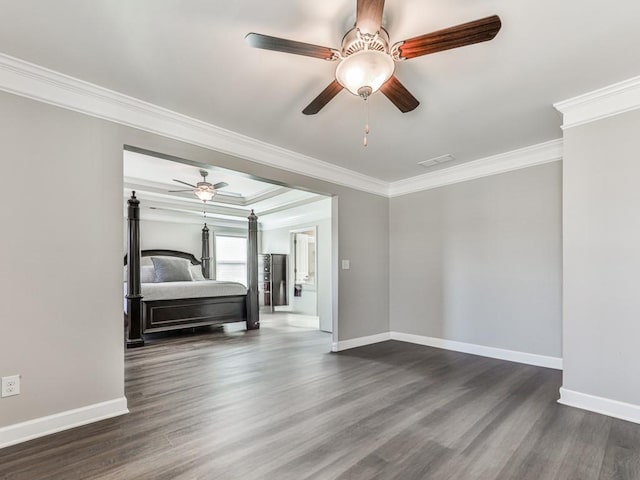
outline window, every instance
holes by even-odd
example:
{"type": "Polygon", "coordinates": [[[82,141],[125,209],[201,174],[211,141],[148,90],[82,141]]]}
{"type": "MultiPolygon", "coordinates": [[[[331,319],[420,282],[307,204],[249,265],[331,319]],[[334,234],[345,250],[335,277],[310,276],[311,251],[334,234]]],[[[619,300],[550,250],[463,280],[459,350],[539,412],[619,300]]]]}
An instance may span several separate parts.
{"type": "Polygon", "coordinates": [[[231,281],[240,283],[247,285],[247,239],[242,237],[221,236],[216,235],[215,239],[216,261],[216,279],[223,281],[231,281]]]}

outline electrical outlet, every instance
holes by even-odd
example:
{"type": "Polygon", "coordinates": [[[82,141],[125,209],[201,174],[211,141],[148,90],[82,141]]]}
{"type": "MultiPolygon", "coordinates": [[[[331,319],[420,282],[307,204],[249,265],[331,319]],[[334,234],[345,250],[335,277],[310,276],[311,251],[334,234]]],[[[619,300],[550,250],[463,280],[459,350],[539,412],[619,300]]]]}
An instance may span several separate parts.
{"type": "Polygon", "coordinates": [[[20,375],[14,375],[12,376],[2,377],[1,397],[7,397],[16,395],[20,394],[20,375]]]}

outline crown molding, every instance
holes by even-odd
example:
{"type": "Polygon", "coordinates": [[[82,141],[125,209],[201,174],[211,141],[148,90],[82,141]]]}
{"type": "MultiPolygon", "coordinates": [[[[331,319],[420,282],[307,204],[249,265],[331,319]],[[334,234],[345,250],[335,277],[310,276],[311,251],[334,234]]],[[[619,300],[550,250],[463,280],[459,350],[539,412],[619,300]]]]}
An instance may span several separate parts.
{"type": "MultiPolygon", "coordinates": [[[[245,222],[251,211],[252,210],[245,208],[235,208],[218,205],[207,204],[205,208],[202,203],[199,205],[195,205],[177,200],[167,200],[154,198],[148,195],[143,191],[136,191],[137,198],[141,200],[141,208],[145,209],[164,209],[182,212],[187,215],[193,215],[202,220],[203,210],[205,210],[208,216],[221,216],[232,219],[241,219],[245,222]]],[[[124,197],[125,201],[130,197],[125,193],[124,197]]]]}
{"type": "Polygon", "coordinates": [[[310,198],[305,198],[291,202],[290,203],[272,207],[268,209],[262,210],[255,209],[256,215],[264,217],[264,216],[277,214],[277,213],[290,211],[292,209],[303,206],[311,205],[328,199],[329,197],[321,198],[323,197],[312,197],[310,198]]]}
{"type": "MultiPolygon", "coordinates": [[[[160,183],[139,178],[125,176],[123,180],[123,186],[125,191],[132,191],[149,193],[172,200],[178,200],[187,204],[195,205],[201,207],[203,203],[191,192],[177,192],[170,195],[168,188],[180,188],[160,183]]],[[[228,195],[222,192],[218,191],[214,197],[215,201],[208,202],[218,204],[234,206],[238,208],[246,207],[246,202],[243,197],[228,195]]]]}
{"type": "MultiPolygon", "coordinates": [[[[470,162],[391,183],[245,136],[152,104],[4,54],[0,53],[0,90],[156,134],[280,169],[385,197],[397,196],[558,160],[562,158],[562,140],[557,140],[470,162]]],[[[640,79],[634,82],[640,106],[640,79]]]]}
{"type": "Polygon", "coordinates": [[[331,220],[328,216],[314,213],[310,215],[305,216],[304,220],[298,219],[274,222],[268,221],[267,222],[259,220],[260,228],[260,232],[265,232],[287,228],[307,227],[311,228],[321,221],[326,220],[331,220]]]}
{"type": "Polygon", "coordinates": [[[562,139],[558,139],[472,161],[410,178],[390,183],[389,194],[390,198],[461,182],[551,162],[561,160],[563,152],[562,139]]]}
{"type": "Polygon", "coordinates": [[[152,104],[4,54],[0,53],[0,90],[156,134],[291,172],[386,197],[388,189],[388,182],[264,142],[222,128],[152,104]]]}
{"type": "Polygon", "coordinates": [[[640,75],[633,78],[556,103],[554,107],[563,114],[563,129],[574,127],[640,108],[640,75]]]}
{"type": "Polygon", "coordinates": [[[232,232],[235,234],[243,234],[247,232],[247,221],[237,223],[208,217],[206,222],[201,218],[197,220],[186,218],[178,213],[169,211],[157,210],[152,210],[145,213],[143,217],[139,220],[142,222],[154,222],[163,224],[169,227],[177,225],[187,225],[196,227],[195,232],[199,231],[202,227],[204,222],[214,232],[218,234],[226,232],[232,232]]]}
{"type": "Polygon", "coordinates": [[[290,209],[280,209],[268,212],[264,212],[258,215],[261,231],[266,231],[280,229],[288,227],[301,227],[311,226],[322,220],[331,220],[331,200],[327,198],[322,200],[311,202],[305,204],[301,203],[297,207],[307,206],[303,209],[297,208],[296,210],[290,209]],[[285,211],[285,216],[278,214],[285,211]]]}
{"type": "MultiPolygon", "coordinates": [[[[206,222],[210,227],[231,229],[238,230],[247,230],[247,220],[240,217],[236,219],[221,217],[214,213],[208,212],[205,220],[200,212],[187,212],[171,206],[159,205],[152,205],[141,210],[141,221],[152,221],[176,224],[201,225],[206,222]]],[[[125,208],[123,212],[123,218],[126,220],[127,213],[125,208]]]]}
{"type": "Polygon", "coordinates": [[[243,197],[244,199],[243,205],[245,206],[254,204],[277,197],[284,194],[292,190],[286,187],[279,187],[262,193],[251,196],[243,197]]]}

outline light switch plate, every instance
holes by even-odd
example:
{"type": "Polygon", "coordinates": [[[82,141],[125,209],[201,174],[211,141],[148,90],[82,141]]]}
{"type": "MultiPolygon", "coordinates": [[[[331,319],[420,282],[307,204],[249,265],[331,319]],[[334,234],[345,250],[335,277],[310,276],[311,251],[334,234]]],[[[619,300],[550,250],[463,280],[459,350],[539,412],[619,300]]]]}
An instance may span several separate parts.
{"type": "Polygon", "coordinates": [[[349,270],[350,268],[350,261],[348,260],[342,260],[342,269],[345,270],[349,270]]]}

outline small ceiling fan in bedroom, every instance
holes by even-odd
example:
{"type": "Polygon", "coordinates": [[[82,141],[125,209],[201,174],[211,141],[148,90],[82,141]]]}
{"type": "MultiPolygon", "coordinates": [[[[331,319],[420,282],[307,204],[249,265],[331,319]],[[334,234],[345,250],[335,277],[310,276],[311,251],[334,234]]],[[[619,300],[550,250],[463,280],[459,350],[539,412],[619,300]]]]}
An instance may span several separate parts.
{"type": "MultiPolygon", "coordinates": [[[[420,56],[491,40],[496,36],[501,27],[501,19],[496,15],[451,27],[391,44],[388,32],[382,25],[383,18],[384,0],[357,0],[356,24],[343,36],[341,50],[255,33],[246,34],[245,40],[252,47],[312,57],[337,62],[334,80],[301,112],[306,115],[315,115],[344,88],[367,101],[368,97],[379,90],[403,113],[412,111],[419,105],[419,101],[404,87],[394,74],[396,63],[420,56]]],[[[365,128],[365,147],[368,124],[365,128]]]]}
{"type": "Polygon", "coordinates": [[[219,182],[215,184],[212,184],[206,180],[208,173],[206,170],[202,169],[198,171],[203,178],[203,180],[194,185],[184,181],[174,179],[172,180],[192,188],[189,189],[177,190],[168,191],[171,193],[184,192],[193,192],[198,198],[204,202],[211,201],[216,194],[218,190],[229,185],[225,182],[219,182]]]}

